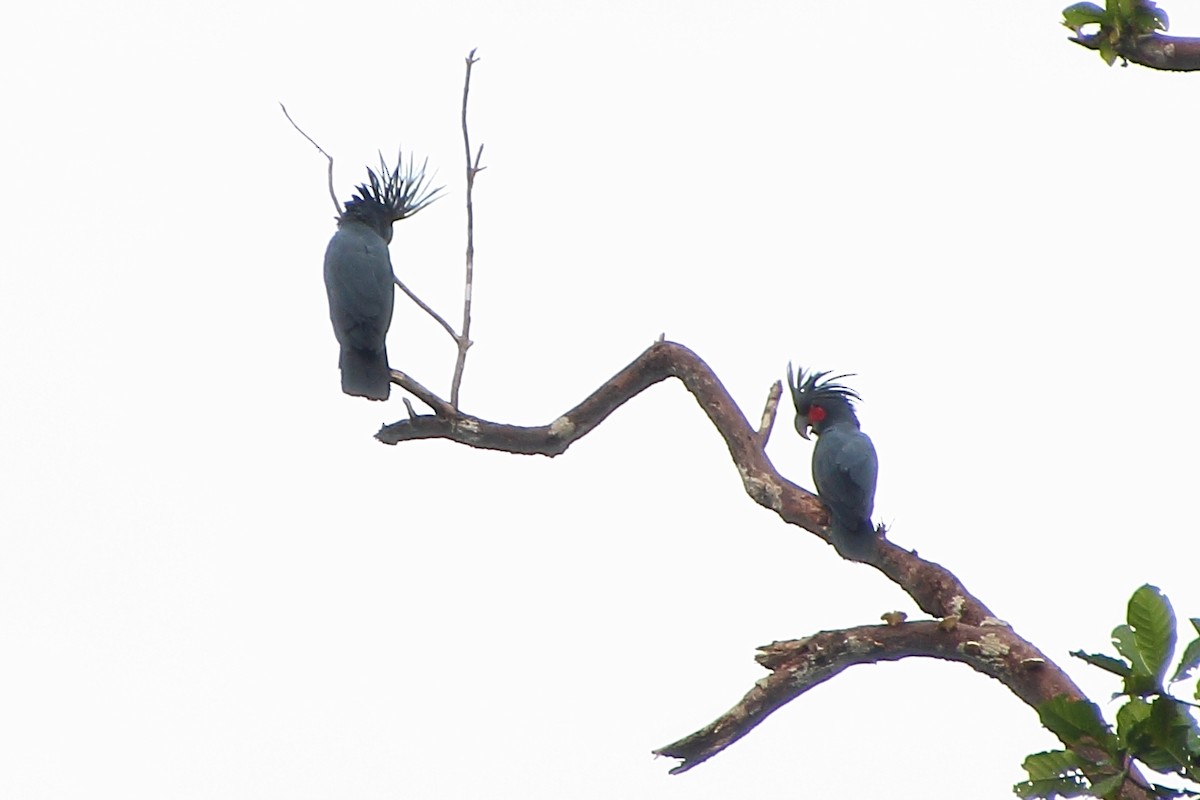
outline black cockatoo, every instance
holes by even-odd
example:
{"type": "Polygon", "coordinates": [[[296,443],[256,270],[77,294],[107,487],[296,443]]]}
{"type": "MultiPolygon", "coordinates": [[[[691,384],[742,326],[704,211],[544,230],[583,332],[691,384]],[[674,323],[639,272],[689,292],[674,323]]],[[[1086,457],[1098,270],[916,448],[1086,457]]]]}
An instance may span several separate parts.
{"type": "Polygon", "coordinates": [[[344,393],[376,400],[387,400],[390,393],[390,371],[386,348],[386,337],[392,317],[394,301],[393,273],[388,247],[391,240],[393,223],[416,213],[435,199],[440,188],[430,190],[425,180],[424,167],[415,171],[411,158],[403,175],[399,155],[395,169],[389,170],[381,155],[379,175],[368,167],[369,182],[356,187],[357,191],[338,218],[338,229],[329,243],[324,257],[324,274],[333,328],[340,347],[339,365],[344,393]]]}
{"type": "Polygon", "coordinates": [[[834,541],[850,545],[866,543],[862,537],[874,536],[875,530],[871,522],[879,461],[871,440],[861,429],[852,402],[861,399],[857,392],[837,382],[850,375],[829,376],[829,372],[800,372],[798,380],[794,378],[790,363],[787,378],[796,409],[795,427],[803,438],[808,439],[810,429],[818,438],[813,450],[812,473],[819,497],[829,509],[834,541]]]}

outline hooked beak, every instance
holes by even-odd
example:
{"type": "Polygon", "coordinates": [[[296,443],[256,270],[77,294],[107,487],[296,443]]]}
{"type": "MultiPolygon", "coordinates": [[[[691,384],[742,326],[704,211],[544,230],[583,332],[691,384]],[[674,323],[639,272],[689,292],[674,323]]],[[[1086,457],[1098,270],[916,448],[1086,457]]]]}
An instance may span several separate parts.
{"type": "Polygon", "coordinates": [[[810,425],[807,420],[802,420],[798,418],[795,423],[795,428],[801,437],[806,440],[810,439],[809,430],[810,432],[810,425]]]}

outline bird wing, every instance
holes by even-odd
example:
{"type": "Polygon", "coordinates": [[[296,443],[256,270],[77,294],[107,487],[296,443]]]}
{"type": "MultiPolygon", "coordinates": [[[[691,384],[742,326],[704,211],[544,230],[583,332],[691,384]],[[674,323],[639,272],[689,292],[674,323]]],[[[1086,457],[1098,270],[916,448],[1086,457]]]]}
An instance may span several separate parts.
{"type": "Polygon", "coordinates": [[[328,244],[324,264],[324,270],[331,317],[340,342],[344,345],[367,350],[378,350],[382,345],[391,321],[394,302],[393,274],[387,245],[377,233],[362,225],[348,225],[339,229],[328,244]]]}
{"type": "Polygon", "coordinates": [[[878,468],[877,456],[870,438],[858,429],[846,426],[836,426],[821,433],[816,446],[821,451],[819,455],[814,451],[814,478],[819,494],[831,509],[839,512],[839,516],[855,517],[844,520],[844,524],[871,519],[878,468]]]}

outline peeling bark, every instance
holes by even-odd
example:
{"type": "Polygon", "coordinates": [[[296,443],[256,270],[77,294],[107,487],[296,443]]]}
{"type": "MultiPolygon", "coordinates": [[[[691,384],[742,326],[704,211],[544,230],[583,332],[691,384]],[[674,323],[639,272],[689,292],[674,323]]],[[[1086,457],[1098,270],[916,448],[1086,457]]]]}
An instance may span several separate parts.
{"type": "MultiPolygon", "coordinates": [[[[883,528],[867,547],[838,549],[843,558],[872,566],[902,588],[933,620],[906,622],[897,614],[886,624],[820,632],[804,639],[778,642],[762,647],[756,660],[770,671],[735,706],[704,728],[654,752],[682,760],[671,772],[686,772],[740,739],[778,708],[856,664],[924,657],[960,662],[1003,683],[1022,701],[1034,708],[1057,695],[1083,700],[1087,698],[1062,669],[1002,621],[945,568],[889,541],[883,528]]],[[[507,425],[464,414],[406,375],[393,370],[391,379],[434,410],[433,415],[418,415],[384,426],[375,436],[391,446],[409,440],[443,438],[477,448],[555,457],[592,431],[616,409],[651,386],[673,376],[684,384],[722,437],[748,496],[792,525],[799,526],[839,548],[828,532],[828,513],[818,497],[781,475],[764,452],[780,395],[773,386],[759,429],[755,430],[707,364],[688,348],[674,342],[658,341],[571,410],[546,425],[530,427],[507,425]]],[[[1132,799],[1150,797],[1134,780],[1145,781],[1133,770],[1119,796],[1132,799]]],[[[1097,754],[1086,745],[1074,744],[1078,752],[1097,754]]]]}

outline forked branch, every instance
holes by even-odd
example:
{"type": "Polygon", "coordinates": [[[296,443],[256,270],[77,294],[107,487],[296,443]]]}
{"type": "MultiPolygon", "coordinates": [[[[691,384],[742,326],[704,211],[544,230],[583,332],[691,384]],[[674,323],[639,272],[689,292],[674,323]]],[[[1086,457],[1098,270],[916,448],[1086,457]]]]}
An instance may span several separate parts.
{"type": "Polygon", "coordinates": [[[740,702],[704,728],[658,750],[654,754],[682,760],[671,772],[682,773],[705,761],[746,735],[778,708],[852,666],[921,657],[960,662],[999,681],[1030,706],[1036,706],[1056,696],[1084,697],[1076,685],[1040,652],[998,620],[977,627],[949,620],[863,626],[842,630],[824,631],[803,639],[773,643],[759,648],[758,662],[772,673],[756,683],[740,702]]]}
{"type": "MultiPolygon", "coordinates": [[[[803,528],[829,541],[827,510],[816,496],[780,475],[765,452],[761,432],[753,428],[709,366],[688,348],[676,343],[660,340],[577,405],[547,425],[527,427],[494,422],[458,412],[419,416],[386,425],[375,436],[382,442],[393,445],[410,440],[444,438],[473,447],[520,454],[556,456],[565,452],[573,443],[589,433],[620,406],[650,386],[671,377],[678,378],[697,401],[723,439],[749,496],[761,505],[776,512],[786,522],[803,528]]],[[[994,616],[948,570],[880,537],[877,546],[864,553],[844,554],[848,558],[873,566],[905,589],[925,612],[936,617],[956,616],[966,624],[977,625],[994,616]]],[[[400,373],[393,371],[393,381],[425,401],[430,393],[400,373]]]]}
{"type": "MultiPolygon", "coordinates": [[[[452,391],[452,397],[456,403],[466,349],[470,346],[469,333],[473,249],[470,219],[468,225],[468,262],[466,295],[467,299],[464,311],[464,331],[461,335],[438,313],[417,295],[393,273],[393,283],[421,309],[443,328],[450,337],[455,341],[459,355],[452,391]]],[[[343,207],[337,198],[334,186],[334,158],[328,153],[293,120],[283,103],[280,104],[282,112],[298,133],[313,145],[328,160],[328,190],[338,216],[343,213],[343,207]]],[[[468,199],[468,215],[471,215],[471,187],[474,175],[469,172],[467,193],[468,199]]],[[[427,194],[425,200],[417,204],[424,206],[439,189],[427,194]]],[[[475,61],[473,50],[468,63],[468,72],[467,81],[469,86],[469,65],[475,61]]],[[[464,89],[464,136],[465,131],[466,93],[464,89]]],[[[480,170],[476,161],[475,172],[480,170]]],[[[416,191],[420,192],[420,182],[416,191]]],[[[425,397],[417,396],[425,402],[425,397]]]]}
{"type": "MultiPolygon", "coordinates": [[[[779,642],[763,648],[758,660],[773,673],[755,685],[739,703],[708,726],[655,752],[682,760],[673,772],[687,771],[744,736],[775,710],[850,666],[920,656],[961,662],[1002,682],[1032,708],[1060,694],[1070,699],[1086,699],[1070,677],[975,598],[951,571],[887,540],[883,532],[866,552],[842,553],[843,557],[874,567],[906,591],[923,611],[938,619],[823,632],[802,640],[779,642]]],[[[764,451],[777,408],[779,384],[772,388],[759,428],[755,429],[705,362],[681,344],[659,340],[571,410],[547,425],[529,427],[509,425],[467,415],[429,392],[402,373],[393,372],[393,380],[434,408],[436,414],[411,417],[382,427],[376,437],[388,445],[418,439],[442,438],[477,448],[555,457],[593,430],[616,409],[652,385],[674,376],[684,384],[721,435],[749,496],[787,521],[830,541],[827,511],[816,496],[780,475],[764,451]]],[[[1140,777],[1135,774],[1122,791],[1122,798],[1147,797],[1135,783],[1140,777]]]]}
{"type": "Polygon", "coordinates": [[[461,111],[461,124],[466,161],[466,215],[467,237],[465,261],[465,277],[462,333],[456,338],[457,354],[451,387],[450,405],[458,408],[459,396],[467,352],[472,344],[470,337],[474,258],[474,224],[473,191],[476,175],[485,168],[480,166],[483,149],[481,144],[473,158],[468,125],[468,104],[472,67],[479,60],[474,49],[467,55],[461,111]]]}

